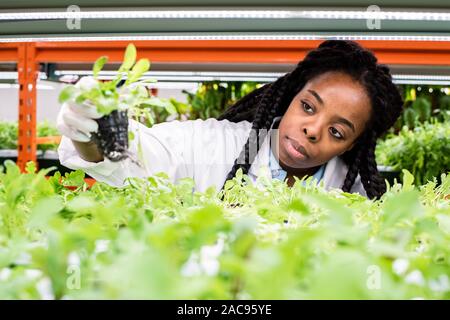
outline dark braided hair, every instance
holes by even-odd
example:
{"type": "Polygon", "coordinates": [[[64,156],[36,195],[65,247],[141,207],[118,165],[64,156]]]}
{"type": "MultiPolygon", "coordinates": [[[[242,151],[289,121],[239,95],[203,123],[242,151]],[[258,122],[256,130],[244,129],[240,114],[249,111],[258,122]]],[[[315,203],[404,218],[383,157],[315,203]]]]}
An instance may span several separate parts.
{"type": "Polygon", "coordinates": [[[342,72],[349,75],[363,86],[370,99],[372,110],[370,118],[365,130],[357,140],[353,148],[340,156],[349,168],[342,187],[342,191],[349,192],[355,181],[358,174],[369,198],[380,198],[386,191],[386,186],[384,180],[378,171],[374,153],[377,139],[385,133],[395,122],[402,110],[403,101],[397,87],[393,84],[391,75],[388,67],[378,64],[376,58],[372,53],[355,42],[351,41],[328,40],[321,43],[319,47],[309,52],[293,71],[279,78],[275,82],[267,84],[247,95],[230,107],[220,116],[218,120],[226,119],[233,122],[247,121],[252,122],[252,129],[250,135],[241,152],[227,176],[225,181],[233,179],[238,169],[242,169],[244,174],[247,174],[256,154],[249,154],[249,145],[256,145],[258,149],[266,137],[275,117],[283,115],[293,99],[309,80],[324,73],[332,71],[342,72]]]}

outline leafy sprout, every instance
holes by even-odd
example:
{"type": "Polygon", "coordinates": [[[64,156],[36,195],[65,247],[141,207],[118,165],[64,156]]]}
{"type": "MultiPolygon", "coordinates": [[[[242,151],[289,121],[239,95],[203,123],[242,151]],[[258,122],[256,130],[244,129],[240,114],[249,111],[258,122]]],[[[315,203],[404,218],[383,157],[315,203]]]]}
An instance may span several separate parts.
{"type": "Polygon", "coordinates": [[[61,92],[59,96],[59,102],[62,103],[70,101],[74,101],[79,104],[87,102],[93,105],[100,114],[107,115],[116,110],[129,110],[131,115],[135,116],[137,120],[150,114],[142,110],[149,107],[164,107],[170,113],[177,112],[170,100],[150,97],[146,88],[144,87],[146,83],[157,82],[153,79],[148,79],[139,81],[144,74],[150,69],[150,63],[148,59],[142,58],[136,61],[137,57],[137,52],[136,48],[133,44],[129,44],[125,51],[123,61],[117,72],[116,76],[113,80],[107,81],[99,81],[99,74],[108,61],[108,56],[103,56],[97,59],[93,66],[93,76],[96,81],[94,86],[86,88],[82,86],[70,85],[65,87],[61,92]],[[122,80],[124,80],[123,85],[119,86],[122,80]]]}

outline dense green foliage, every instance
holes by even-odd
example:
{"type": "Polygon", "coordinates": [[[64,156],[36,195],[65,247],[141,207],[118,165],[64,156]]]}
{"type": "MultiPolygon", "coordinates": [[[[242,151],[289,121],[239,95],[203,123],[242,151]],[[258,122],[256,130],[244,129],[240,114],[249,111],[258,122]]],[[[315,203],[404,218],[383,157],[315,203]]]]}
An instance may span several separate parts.
{"type": "MultiPolygon", "coordinates": [[[[0,149],[17,149],[18,133],[18,126],[17,122],[0,122],[0,149]]],[[[47,122],[42,122],[37,124],[37,137],[57,136],[60,135],[56,127],[47,122]]],[[[39,144],[37,147],[38,150],[56,150],[57,146],[56,144],[39,144]]]]}
{"type": "Polygon", "coordinates": [[[410,130],[426,122],[443,122],[450,121],[450,95],[448,95],[448,88],[444,88],[440,86],[408,85],[403,86],[404,111],[397,121],[392,131],[399,132],[403,126],[407,126],[410,130]]]}
{"type": "Polygon", "coordinates": [[[442,176],[442,185],[432,182],[418,188],[413,186],[413,177],[405,171],[404,185],[395,184],[379,201],[372,201],[356,194],[347,194],[337,190],[326,192],[310,180],[298,181],[291,189],[279,180],[258,180],[265,188],[247,183],[249,178],[240,174],[226,185],[223,200],[212,188],[204,193],[192,192],[193,180],[184,179],[174,186],[163,173],[147,179],[131,179],[125,188],[114,188],[98,182],[90,190],[84,183],[82,172],[78,171],[64,177],[56,174],[49,179],[44,178],[47,171],[36,172],[31,164],[23,175],[12,162],[7,162],[5,171],[0,174],[0,298],[55,299],[101,298],[176,299],[278,299],[329,298],[371,299],[376,298],[410,299],[417,298],[450,299],[450,207],[448,199],[450,191],[450,176],[442,176]]]}
{"type": "Polygon", "coordinates": [[[189,119],[199,119],[216,118],[222,114],[226,109],[229,106],[233,104],[240,99],[262,85],[252,82],[233,82],[223,83],[219,81],[213,81],[201,83],[195,94],[184,91],[183,92],[188,95],[188,103],[190,107],[189,112],[189,119]]]}
{"type": "Polygon", "coordinates": [[[148,126],[166,121],[177,120],[189,120],[215,118],[219,117],[227,108],[235,103],[244,96],[263,85],[253,82],[233,82],[207,81],[199,84],[195,93],[184,90],[182,92],[187,95],[187,102],[184,103],[173,98],[168,99],[160,98],[164,105],[156,106],[144,109],[149,113],[142,122],[148,126]],[[165,105],[170,103],[177,112],[169,112],[165,105]]]}
{"type": "Polygon", "coordinates": [[[380,142],[377,146],[376,154],[378,163],[390,166],[398,170],[406,169],[414,175],[415,181],[419,184],[423,184],[434,177],[438,177],[443,173],[450,172],[450,121],[444,122],[427,123],[418,125],[412,130],[405,127],[396,135],[392,134],[388,135],[385,140],[380,142]]]}

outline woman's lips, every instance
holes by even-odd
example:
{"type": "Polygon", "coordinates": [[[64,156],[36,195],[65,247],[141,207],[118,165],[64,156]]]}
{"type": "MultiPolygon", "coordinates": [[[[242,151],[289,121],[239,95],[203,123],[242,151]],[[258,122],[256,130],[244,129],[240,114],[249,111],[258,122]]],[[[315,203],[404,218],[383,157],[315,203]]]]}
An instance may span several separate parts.
{"type": "Polygon", "coordinates": [[[302,160],[308,158],[309,156],[305,148],[296,141],[288,137],[287,138],[286,148],[291,157],[295,159],[302,160]]]}

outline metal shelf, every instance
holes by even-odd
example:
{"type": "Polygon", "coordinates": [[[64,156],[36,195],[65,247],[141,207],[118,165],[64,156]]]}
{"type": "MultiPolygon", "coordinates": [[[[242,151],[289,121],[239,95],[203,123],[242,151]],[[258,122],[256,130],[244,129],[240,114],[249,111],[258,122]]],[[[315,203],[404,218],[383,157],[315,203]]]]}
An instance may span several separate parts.
{"type": "MultiPolygon", "coordinates": [[[[175,13],[180,10],[201,11],[207,9],[213,10],[216,17],[193,17],[169,16],[151,19],[142,18],[137,19],[131,15],[118,18],[91,17],[83,20],[81,29],[67,29],[65,11],[72,1],[54,1],[8,0],[0,2],[0,63],[17,64],[19,87],[19,133],[18,164],[23,169],[27,161],[36,161],[36,85],[40,64],[52,64],[59,68],[77,65],[87,69],[100,55],[108,55],[111,63],[120,63],[126,45],[130,42],[135,43],[140,57],[147,57],[156,66],[151,70],[168,70],[169,66],[174,70],[199,68],[205,71],[235,70],[247,72],[288,72],[312,49],[317,47],[324,39],[353,39],[374,52],[380,62],[392,66],[393,72],[405,75],[433,75],[450,76],[450,12],[446,1],[377,1],[383,11],[423,12],[432,11],[434,15],[409,15],[407,19],[382,19],[382,30],[368,30],[364,11],[373,1],[340,1],[338,9],[334,1],[318,0],[301,2],[294,0],[238,0],[216,1],[214,7],[206,0],[170,0],[158,1],[142,0],[120,1],[116,0],[100,1],[81,0],[77,2],[83,12],[103,11],[110,14],[125,6],[127,11],[144,11],[151,15],[158,11],[167,10],[175,13]],[[238,17],[220,16],[226,9],[249,10],[267,10],[262,16],[248,18],[244,15],[238,17]],[[34,12],[59,12],[60,18],[37,16],[31,19],[26,15],[34,12]],[[338,15],[355,8],[358,16],[345,20],[338,15]],[[284,10],[295,15],[287,18],[276,14],[284,10]],[[324,17],[315,18],[310,14],[314,11],[321,11],[324,17]],[[336,16],[328,15],[333,10],[342,11],[336,16]],[[13,19],[8,13],[19,13],[13,19]]],[[[3,71],[12,71],[8,64],[3,71]]]]}

